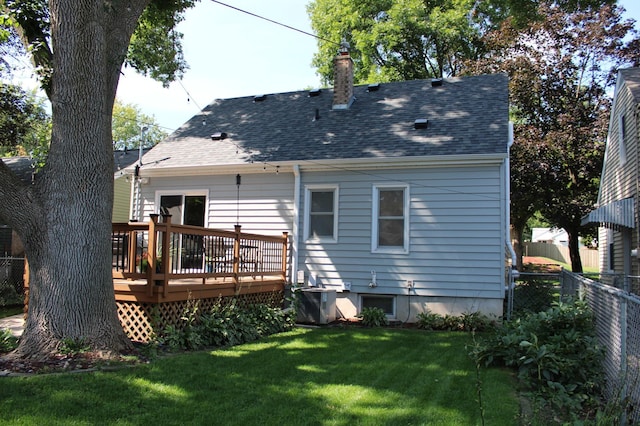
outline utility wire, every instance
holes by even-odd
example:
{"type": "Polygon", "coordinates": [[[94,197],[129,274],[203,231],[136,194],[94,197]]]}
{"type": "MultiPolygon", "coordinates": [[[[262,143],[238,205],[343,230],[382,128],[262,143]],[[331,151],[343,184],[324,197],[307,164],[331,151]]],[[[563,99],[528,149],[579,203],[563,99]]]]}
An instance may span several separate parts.
{"type": "Polygon", "coordinates": [[[282,23],[248,11],[239,8],[216,0],[210,0],[214,3],[219,4],[238,11],[249,15],[272,23],[312,37],[320,40],[340,46],[340,43],[330,40],[291,26],[282,23]]]}

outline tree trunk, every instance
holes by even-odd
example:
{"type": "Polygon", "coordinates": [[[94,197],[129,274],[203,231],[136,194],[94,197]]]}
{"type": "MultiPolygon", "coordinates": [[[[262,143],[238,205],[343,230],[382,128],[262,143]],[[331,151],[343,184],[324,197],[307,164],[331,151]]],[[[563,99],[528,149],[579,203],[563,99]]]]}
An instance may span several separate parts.
{"type": "Polygon", "coordinates": [[[569,228],[564,228],[568,235],[569,241],[568,240],[572,272],[578,273],[582,273],[583,269],[579,249],[579,233],[577,229],[569,228]]]}
{"type": "Polygon", "coordinates": [[[30,269],[29,307],[25,330],[14,356],[34,358],[44,357],[55,351],[63,341],[81,342],[91,348],[118,352],[131,346],[118,320],[111,271],[111,216],[113,201],[113,156],[111,136],[111,116],[121,65],[138,18],[147,2],[134,0],[126,3],[83,2],[78,0],[50,0],[53,55],[53,73],[51,91],[53,130],[47,164],[33,187],[16,188],[27,196],[17,204],[28,212],[24,221],[13,218],[12,223],[24,241],[30,269]]]}

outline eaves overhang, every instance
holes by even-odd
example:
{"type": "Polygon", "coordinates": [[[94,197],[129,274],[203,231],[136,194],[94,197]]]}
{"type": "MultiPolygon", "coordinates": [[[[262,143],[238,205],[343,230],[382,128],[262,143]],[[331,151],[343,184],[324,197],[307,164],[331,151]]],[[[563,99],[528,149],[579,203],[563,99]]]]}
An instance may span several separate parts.
{"type": "Polygon", "coordinates": [[[352,159],[310,160],[271,162],[265,163],[259,162],[253,163],[217,164],[192,166],[140,168],[140,175],[150,177],[166,177],[216,175],[224,175],[240,173],[262,173],[266,170],[277,168],[278,172],[287,173],[293,173],[294,167],[298,167],[300,171],[314,172],[319,171],[385,169],[437,168],[461,166],[496,166],[502,164],[508,156],[505,152],[499,154],[478,154],[427,156],[421,157],[366,158],[352,159]]]}

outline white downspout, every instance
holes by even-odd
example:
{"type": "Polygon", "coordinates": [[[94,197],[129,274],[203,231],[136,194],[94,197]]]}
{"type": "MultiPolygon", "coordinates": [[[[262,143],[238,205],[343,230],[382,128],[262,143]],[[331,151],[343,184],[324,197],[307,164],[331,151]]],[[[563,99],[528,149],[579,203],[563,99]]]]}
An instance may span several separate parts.
{"type": "Polygon", "coordinates": [[[507,293],[507,312],[505,314],[507,320],[510,320],[513,309],[513,300],[515,284],[515,280],[521,275],[517,269],[517,255],[511,243],[510,228],[510,149],[514,142],[514,132],[513,123],[509,122],[507,158],[505,160],[505,189],[508,202],[506,203],[506,221],[505,219],[506,227],[505,231],[506,235],[506,245],[510,253],[512,262],[507,275],[508,279],[507,288],[505,289],[507,293]]]}
{"type": "Polygon", "coordinates": [[[506,196],[509,201],[506,204],[506,243],[512,259],[512,269],[516,269],[517,261],[517,255],[511,243],[510,230],[510,157],[510,149],[514,142],[514,130],[513,123],[509,121],[508,144],[507,157],[505,161],[505,171],[506,179],[505,183],[506,189],[506,196]]]}
{"type": "Polygon", "coordinates": [[[293,219],[291,241],[291,280],[293,285],[297,284],[298,266],[299,268],[298,261],[299,241],[300,237],[299,233],[300,225],[300,199],[301,181],[299,165],[293,165],[294,181],[293,208],[293,219]]]}

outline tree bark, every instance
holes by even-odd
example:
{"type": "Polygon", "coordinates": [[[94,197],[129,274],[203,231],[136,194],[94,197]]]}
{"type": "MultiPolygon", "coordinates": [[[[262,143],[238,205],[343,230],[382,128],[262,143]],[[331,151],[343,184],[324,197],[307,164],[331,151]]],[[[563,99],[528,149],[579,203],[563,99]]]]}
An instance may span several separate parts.
{"type": "Polygon", "coordinates": [[[569,252],[570,256],[572,272],[578,273],[582,273],[583,269],[579,249],[579,233],[578,229],[570,227],[564,228],[568,235],[569,252]]]}
{"type": "Polygon", "coordinates": [[[93,349],[118,352],[131,346],[118,320],[111,271],[111,217],[113,201],[113,159],[111,129],[111,116],[121,66],[138,19],[148,0],[90,2],[79,0],[50,0],[51,36],[53,51],[53,74],[51,84],[52,122],[52,139],[46,165],[34,185],[23,184],[12,176],[4,164],[0,165],[0,180],[8,182],[0,191],[0,216],[6,217],[23,240],[29,264],[29,308],[24,332],[14,356],[33,358],[47,357],[65,341],[81,342],[93,349]],[[7,202],[15,202],[9,210],[7,202]]]}

